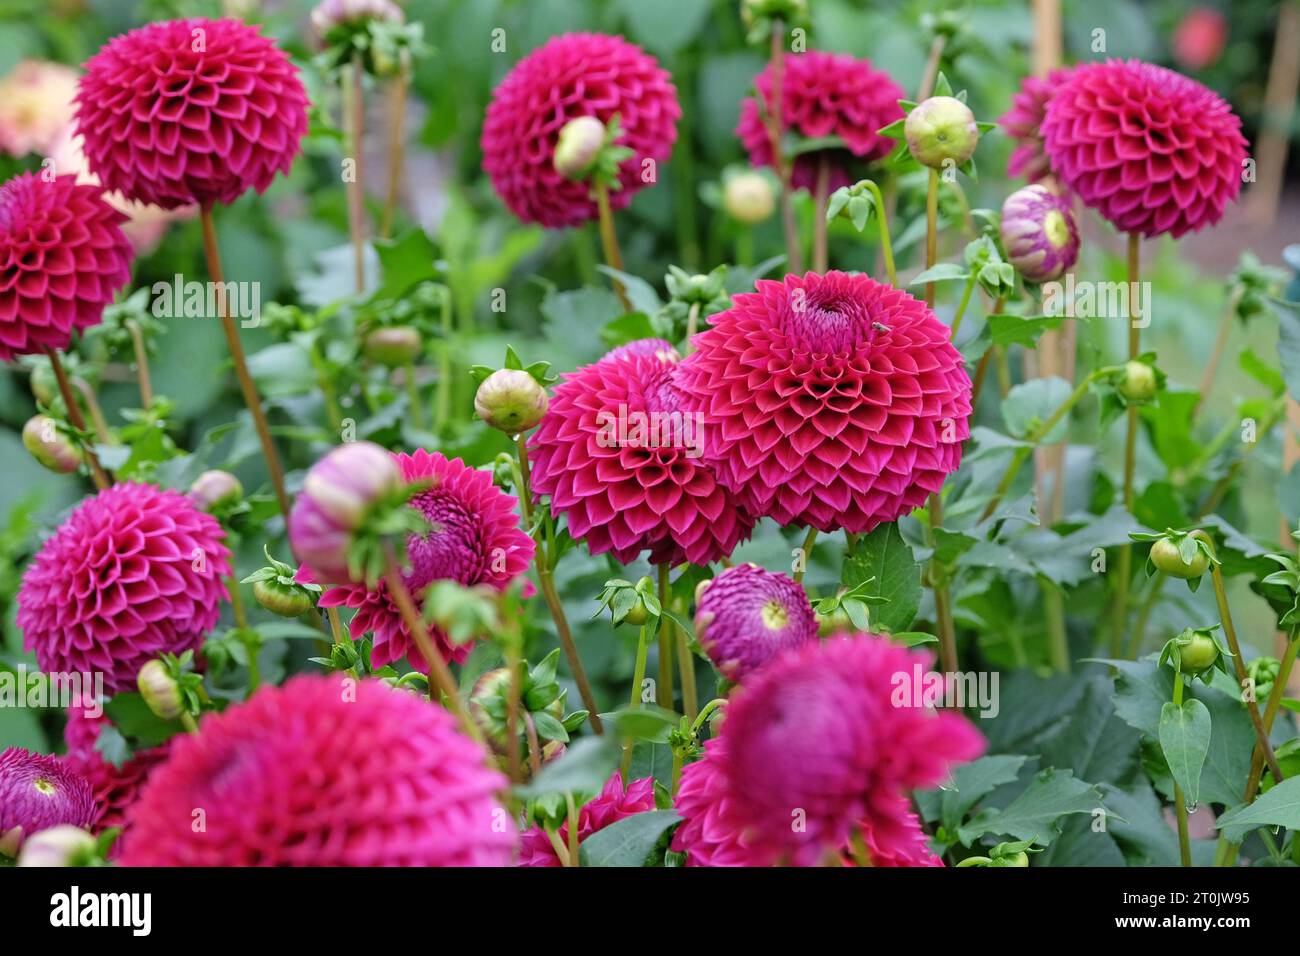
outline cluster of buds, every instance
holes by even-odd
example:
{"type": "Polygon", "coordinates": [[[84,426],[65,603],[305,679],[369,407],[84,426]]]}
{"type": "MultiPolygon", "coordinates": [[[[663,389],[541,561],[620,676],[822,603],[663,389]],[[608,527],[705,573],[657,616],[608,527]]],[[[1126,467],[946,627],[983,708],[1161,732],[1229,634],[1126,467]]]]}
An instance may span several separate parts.
{"type": "Polygon", "coordinates": [[[408,69],[412,60],[425,52],[422,25],[417,22],[408,24],[402,9],[390,0],[324,0],[312,11],[311,21],[323,51],[322,60],[327,69],[335,71],[359,59],[367,73],[380,77],[391,76],[408,69]]]}
{"type": "Polygon", "coordinates": [[[557,379],[549,373],[550,363],[536,362],[525,367],[512,347],[507,347],[504,367],[497,369],[485,366],[474,366],[470,373],[479,384],[474,400],[476,415],[489,426],[513,436],[527,432],[539,424],[546,412],[549,402],[546,387],[557,379]]]}

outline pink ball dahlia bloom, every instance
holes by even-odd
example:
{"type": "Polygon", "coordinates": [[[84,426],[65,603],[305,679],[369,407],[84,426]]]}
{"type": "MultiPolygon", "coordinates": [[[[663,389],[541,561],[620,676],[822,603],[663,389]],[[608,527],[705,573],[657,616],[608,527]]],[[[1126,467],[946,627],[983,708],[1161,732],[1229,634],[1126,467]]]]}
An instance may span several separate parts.
{"type": "Polygon", "coordinates": [[[377,680],[354,681],[337,675],[303,675],[279,687],[265,686],[246,702],[204,717],[197,734],[179,736],[172,743],[172,758],[156,770],[138,802],[127,813],[132,832],[121,862],[130,866],[509,866],[517,837],[516,828],[494,795],[508,785],[502,774],[488,768],[484,750],[459,732],[452,715],[407,691],[396,690],[377,680]],[[198,833],[193,829],[194,808],[204,809],[206,827],[198,833]]]}
{"type": "Polygon", "coordinates": [[[21,174],[0,187],[0,360],[9,361],[20,355],[67,348],[74,333],[101,323],[103,310],[131,277],[132,246],[120,228],[126,217],[105,203],[96,187],[78,185],[73,175],[61,175],[48,180],[35,173],[21,174]]]}
{"type": "MultiPolygon", "coordinates": [[[[731,792],[722,768],[725,739],[715,738],[705,743],[703,758],[685,767],[674,806],[684,820],[675,833],[670,849],[686,855],[686,866],[729,867],[756,867],[772,865],[778,861],[770,846],[746,836],[747,821],[742,807],[745,797],[731,792]]],[[[927,838],[905,795],[891,799],[882,795],[875,804],[877,810],[855,826],[875,867],[942,867],[942,860],[929,849],[927,838]]],[[[846,866],[857,865],[849,846],[827,851],[826,857],[846,866]]]]}
{"type": "MultiPolygon", "coordinates": [[[[795,160],[791,178],[795,188],[813,189],[822,157],[831,160],[830,190],[849,185],[854,179],[847,167],[853,158],[865,163],[885,157],[892,149],[895,141],[878,135],[878,130],[905,116],[898,102],[907,94],[888,74],[873,67],[869,60],[858,60],[848,55],[812,51],[784,57],[781,112],[783,131],[791,131],[805,138],[839,137],[845,147],[803,154],[795,160]]],[[[773,166],[773,155],[766,121],[774,105],[770,64],[754,81],[765,106],[761,111],[756,97],[743,101],[736,131],[755,166],[773,166]]]]}
{"type": "Polygon", "coordinates": [[[92,789],[94,808],[88,827],[94,835],[114,827],[122,829],[110,852],[110,858],[120,857],[129,835],[127,812],[139,798],[141,791],[155,769],[165,762],[169,753],[170,741],[158,747],[137,751],[119,767],[104,759],[96,747],[100,732],[108,719],[104,717],[91,717],[79,710],[71,710],[65,730],[65,741],[68,747],[66,762],[89,782],[92,789]]]}
{"type": "MultiPolygon", "coordinates": [[[[467,586],[484,584],[504,591],[517,576],[526,573],[536,548],[531,537],[520,529],[516,498],[497,489],[489,472],[473,469],[459,459],[448,459],[438,453],[418,450],[413,454],[392,454],[407,483],[429,478],[431,486],[413,496],[409,504],[432,525],[428,534],[409,536],[407,543],[408,568],[402,578],[419,607],[423,591],[436,580],[452,580],[467,586]]],[[[377,668],[405,657],[421,671],[428,666],[408,630],[383,580],[372,588],[352,583],[328,588],[319,602],[322,607],[344,606],[356,609],[349,631],[358,638],[370,631],[375,635],[371,661],[377,668]]],[[[460,663],[470,654],[471,643],[456,644],[437,627],[429,625],[430,638],[446,660],[460,663]]],[[[312,571],[305,566],[298,572],[301,580],[312,581],[312,571]]]]}
{"type": "Polygon", "coordinates": [[[848,848],[855,829],[872,836],[886,857],[915,858],[914,836],[903,799],[909,790],[944,783],[953,764],[974,759],[983,751],[983,739],[962,715],[912,705],[911,698],[896,703],[896,679],[900,674],[908,681],[928,667],[929,658],[874,635],[842,635],[791,650],[751,675],[729,705],[719,734],[725,742],[718,756],[724,791],[735,797],[734,813],[742,844],[759,858],[812,866],[848,848]],[[805,825],[802,830],[790,826],[795,814],[805,825]]]}
{"type": "MultiPolygon", "coordinates": [[[[600,793],[581,807],[578,817],[578,845],[592,834],[624,818],[656,809],[653,778],[636,779],[624,787],[621,775],[617,770],[607,781],[600,793]]],[[[522,834],[519,865],[529,867],[560,867],[562,863],[544,830],[537,825],[522,834]]],[[[558,829],[559,838],[567,846],[569,826],[566,821],[558,829]]]]}
{"type": "Polygon", "coordinates": [[[676,123],[682,113],[671,78],[652,56],[617,36],[581,33],[555,37],[517,63],[495,89],[482,132],[483,167],[505,204],[522,220],[555,229],[596,219],[597,208],[587,183],[568,179],[553,167],[553,156],[562,128],[571,120],[592,115],[606,125],[617,113],[622,131],[618,144],[634,151],[620,169],[621,189],[610,193],[612,208],[625,208],[635,192],[647,184],[642,177],[644,160],[666,161],[677,137],[676,123]]]}
{"type": "Polygon", "coordinates": [[[195,19],[151,23],[110,40],[86,64],[77,101],[77,120],[90,168],[108,190],[120,191],[125,197],[169,209],[192,204],[207,206],[229,203],[251,188],[264,193],[277,173],[288,172],[308,127],[308,99],[297,70],[283,50],[256,28],[236,19],[195,19]]]}
{"type": "Polygon", "coordinates": [[[752,530],[753,520],[740,510],[700,456],[701,433],[698,417],[690,414],[675,381],[678,354],[657,340],[635,350],[629,345],[571,374],[557,387],[547,413],[529,441],[534,492],[550,496],[553,511],[567,517],[569,534],[586,542],[591,555],[609,552],[626,564],[648,548],[651,562],[707,564],[729,554],[752,530]]]}
{"type": "Polygon", "coordinates": [[[701,647],[721,674],[730,681],[738,681],[783,651],[815,639],[818,631],[816,616],[803,587],[784,574],[771,572],[752,564],[740,564],[723,571],[709,582],[699,597],[695,621],[697,637],[701,647]]]}
{"type": "Polygon", "coordinates": [[[997,120],[1003,130],[1016,144],[1009,158],[1006,171],[1008,177],[1023,177],[1031,182],[1037,182],[1051,175],[1051,164],[1044,149],[1041,129],[1049,100],[1070,74],[1070,69],[1061,68],[1051,71],[1047,77],[1028,76],[1024,79],[1018,92],[1013,96],[1011,108],[997,120]]]}
{"type": "Polygon", "coordinates": [[[1247,143],[1241,132],[1241,122],[1224,100],[1206,87],[1171,70],[1138,61],[1109,61],[1078,66],[1050,99],[1041,131],[1053,170],[1064,185],[1122,232],[1149,237],[1167,233],[1174,238],[1220,221],[1227,204],[1236,198],[1242,185],[1242,163],[1247,157],[1247,143]]]}
{"type": "Polygon", "coordinates": [[[165,652],[176,654],[198,648],[219,619],[220,603],[229,597],[224,581],[232,572],[220,524],[182,493],[128,481],[114,485],[85,500],[43,545],[24,575],[18,595],[17,624],[24,634],[24,648],[34,652],[43,672],[103,673],[105,689],[110,693],[135,689],[136,674],[144,664],[165,652]]]}
{"type": "Polygon", "coordinates": [[[16,157],[31,153],[47,153],[60,136],[62,129],[72,119],[72,100],[77,88],[78,74],[75,69],[59,63],[37,60],[23,60],[0,80],[0,151],[16,157]]]}
{"type": "Polygon", "coordinates": [[[781,525],[802,524],[824,531],[866,532],[919,506],[960,464],[963,440],[969,435],[971,382],[947,329],[922,302],[895,288],[863,276],[834,271],[759,281],[755,293],[734,296],[731,308],[710,318],[711,327],[694,337],[695,352],[681,363],[676,380],[691,409],[704,416],[704,459],[751,514],[771,516],[781,525]]]}
{"type": "Polygon", "coordinates": [[[13,856],[24,840],[37,832],[62,824],[85,828],[89,825],[93,812],[91,785],[65,761],[57,757],[33,753],[19,748],[9,748],[0,752],[0,852],[13,856]]]}

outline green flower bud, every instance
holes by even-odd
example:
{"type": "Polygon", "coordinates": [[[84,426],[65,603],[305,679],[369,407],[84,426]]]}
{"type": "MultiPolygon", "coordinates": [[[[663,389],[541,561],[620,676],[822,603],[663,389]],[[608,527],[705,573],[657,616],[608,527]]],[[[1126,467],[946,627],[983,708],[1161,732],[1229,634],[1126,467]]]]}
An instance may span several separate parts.
{"type": "Polygon", "coordinates": [[[491,427],[512,435],[527,431],[539,423],[547,410],[548,400],[546,390],[529,372],[519,369],[501,369],[489,375],[480,385],[475,396],[475,409],[478,417],[491,427]]]}
{"type": "Polygon", "coordinates": [[[560,132],[553,158],[553,165],[557,172],[569,179],[580,180],[587,178],[605,144],[607,133],[605,125],[597,117],[585,116],[568,121],[560,132]]]}
{"type": "Polygon", "coordinates": [[[773,188],[767,176],[755,171],[751,171],[737,174],[728,179],[724,187],[724,207],[727,213],[740,222],[746,224],[756,224],[769,218],[775,210],[776,201],[773,188]]]}
{"type": "Polygon", "coordinates": [[[69,824],[63,824],[35,833],[25,841],[18,855],[17,867],[60,867],[83,866],[93,859],[97,846],[95,838],[85,830],[69,824]]]}
{"type": "Polygon", "coordinates": [[[973,113],[964,102],[952,96],[934,96],[920,103],[907,115],[903,131],[912,156],[924,166],[940,170],[949,161],[958,166],[964,164],[974,153],[980,135],[973,113]]]}
{"type": "Polygon", "coordinates": [[[315,605],[308,592],[292,585],[286,585],[274,580],[259,580],[252,583],[253,596],[261,607],[277,615],[289,618],[295,618],[307,612],[315,605]]]}
{"type": "Polygon", "coordinates": [[[412,362],[420,355],[422,348],[421,337],[417,329],[409,326],[393,326],[374,329],[365,338],[363,344],[363,353],[370,360],[390,368],[402,367],[412,362]]]}
{"type": "Polygon", "coordinates": [[[35,460],[48,469],[57,473],[66,474],[76,471],[81,463],[81,455],[77,448],[62,434],[58,431],[52,418],[44,415],[38,415],[28,420],[22,431],[23,444],[35,460]]]}
{"type": "Polygon", "coordinates": [[[137,676],[137,684],[139,691],[150,711],[156,716],[165,720],[175,719],[181,714],[182,704],[180,687],[177,681],[171,676],[163,662],[155,659],[148,662],[142,667],[137,676]]]}
{"type": "Polygon", "coordinates": [[[1155,371],[1151,365],[1140,361],[1128,361],[1124,367],[1124,374],[1117,387],[1117,391],[1132,404],[1145,404],[1155,397],[1157,390],[1157,380],[1155,371]]]}
{"type": "Polygon", "coordinates": [[[1153,542],[1150,553],[1150,560],[1156,569],[1172,577],[1183,579],[1200,578],[1209,568],[1209,557],[1199,546],[1190,564],[1183,561],[1178,543],[1166,537],[1153,542]]]}

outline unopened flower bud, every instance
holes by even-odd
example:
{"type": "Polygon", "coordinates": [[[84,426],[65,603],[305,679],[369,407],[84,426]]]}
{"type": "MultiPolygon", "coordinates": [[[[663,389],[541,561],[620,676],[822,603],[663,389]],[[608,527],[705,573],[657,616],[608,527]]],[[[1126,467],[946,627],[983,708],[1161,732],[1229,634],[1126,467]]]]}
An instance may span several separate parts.
{"type": "Polygon", "coordinates": [[[1067,202],[1042,185],[1034,184],[1013,192],[1003,204],[1000,232],[1010,262],[1028,282],[1040,283],[1055,280],[1074,265],[1078,258],[1080,241],[1072,210],[1067,202]]]}
{"type": "Polygon", "coordinates": [[[142,667],[137,676],[137,685],[140,693],[150,711],[156,716],[165,720],[171,720],[177,718],[183,710],[179,683],[171,676],[163,662],[155,659],[148,662],[142,667]]]}
{"type": "Polygon", "coordinates": [[[959,167],[972,157],[978,142],[980,134],[972,111],[964,102],[952,96],[934,96],[918,104],[907,116],[904,127],[906,141],[913,157],[924,166],[940,170],[948,161],[959,167]]]}
{"type": "Polygon", "coordinates": [[[189,496],[201,510],[209,513],[222,507],[237,503],[243,496],[243,487],[234,475],[225,471],[216,469],[202,472],[189,488],[189,496]]]}
{"type": "Polygon", "coordinates": [[[768,178],[761,173],[753,171],[736,174],[728,179],[724,187],[724,206],[728,214],[740,222],[746,224],[754,224],[764,221],[772,215],[775,209],[776,202],[773,188],[768,178]]]}
{"type": "Polygon", "coordinates": [[[36,833],[25,841],[18,856],[17,867],[66,867],[83,865],[93,857],[96,846],[95,838],[85,830],[69,824],[61,824],[36,833]]]}
{"type": "Polygon", "coordinates": [[[415,360],[421,354],[422,342],[418,330],[409,326],[394,326],[374,329],[365,338],[363,344],[363,352],[368,359],[390,368],[403,367],[415,360]]]}
{"type": "Polygon", "coordinates": [[[1124,375],[1118,385],[1118,392],[1132,404],[1143,404],[1151,401],[1155,396],[1158,388],[1156,374],[1152,366],[1142,361],[1128,361],[1124,367],[1124,375]]]}
{"type": "Polygon", "coordinates": [[[390,0],[324,0],[312,10],[311,17],[313,27],[322,38],[336,27],[362,23],[367,20],[376,20],[399,24],[403,23],[405,18],[402,10],[390,0]]]}
{"type": "Polygon", "coordinates": [[[254,598],[261,607],[277,615],[289,618],[295,618],[308,611],[314,606],[308,591],[272,580],[258,580],[253,583],[252,587],[254,598]]]}
{"type": "Polygon", "coordinates": [[[475,409],[479,418],[492,427],[512,435],[529,430],[540,422],[548,407],[548,399],[545,388],[529,372],[519,369],[501,369],[491,374],[480,384],[475,397],[475,409]]]}
{"type": "Polygon", "coordinates": [[[607,131],[605,126],[597,117],[585,116],[571,120],[561,129],[553,157],[553,168],[568,179],[581,180],[586,178],[605,144],[607,131]]]}
{"type": "Polygon", "coordinates": [[[66,474],[76,471],[81,462],[81,456],[77,448],[63,435],[57,429],[53,419],[44,415],[38,415],[28,420],[22,431],[22,442],[35,460],[45,467],[57,473],[66,474]]]}

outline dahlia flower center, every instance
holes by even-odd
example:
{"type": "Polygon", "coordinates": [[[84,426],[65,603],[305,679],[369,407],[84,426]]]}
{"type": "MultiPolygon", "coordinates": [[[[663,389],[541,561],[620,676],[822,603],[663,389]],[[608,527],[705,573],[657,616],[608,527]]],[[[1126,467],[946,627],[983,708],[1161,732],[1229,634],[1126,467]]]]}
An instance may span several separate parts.
{"type": "Polygon", "coordinates": [[[813,353],[842,353],[858,348],[870,335],[870,323],[860,304],[848,300],[832,299],[822,302],[812,301],[799,295],[802,290],[794,291],[784,325],[786,334],[813,353]]]}
{"type": "Polygon", "coordinates": [[[770,630],[780,630],[788,626],[789,616],[786,609],[777,599],[772,599],[765,603],[761,610],[761,618],[764,626],[770,630]]]}
{"type": "Polygon", "coordinates": [[[1063,214],[1058,210],[1050,210],[1043,219],[1043,228],[1045,236],[1053,246],[1064,247],[1070,240],[1068,225],[1063,214]]]}
{"type": "Polygon", "coordinates": [[[58,790],[52,782],[44,778],[36,778],[33,782],[34,789],[43,795],[48,796],[55,796],[58,790]]]}
{"type": "Polygon", "coordinates": [[[428,532],[408,536],[407,549],[411,571],[406,578],[407,586],[421,591],[435,580],[452,579],[464,584],[473,583],[481,564],[476,519],[460,505],[435,489],[423,492],[412,498],[411,505],[431,524],[428,532]]]}

